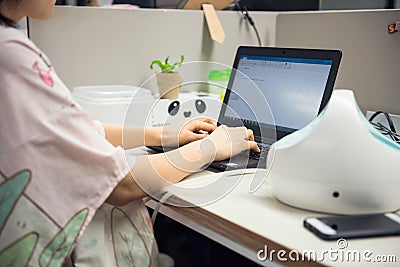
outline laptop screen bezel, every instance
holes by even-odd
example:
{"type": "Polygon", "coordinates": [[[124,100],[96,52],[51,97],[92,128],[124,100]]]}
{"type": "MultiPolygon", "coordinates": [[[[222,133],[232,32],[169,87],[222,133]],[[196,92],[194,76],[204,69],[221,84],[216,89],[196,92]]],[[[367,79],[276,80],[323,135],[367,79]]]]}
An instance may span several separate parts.
{"type": "MultiPolygon", "coordinates": [[[[322,111],[328,102],[332,94],[333,89],[338,71],[342,53],[340,50],[311,49],[305,48],[289,48],[267,47],[240,46],[237,50],[233,66],[233,70],[237,70],[240,59],[243,56],[260,56],[294,58],[305,59],[332,60],[332,64],[329,73],[327,81],[318,111],[318,115],[322,111]]],[[[281,129],[274,126],[276,125],[262,125],[251,123],[245,121],[235,122],[224,116],[225,113],[235,76],[235,71],[232,71],[232,74],[229,80],[220,112],[218,120],[218,125],[237,126],[241,125],[252,130],[254,134],[256,141],[263,141],[260,136],[267,137],[271,137],[271,139],[277,139],[270,141],[275,141],[295,131],[292,129],[281,129]]]]}

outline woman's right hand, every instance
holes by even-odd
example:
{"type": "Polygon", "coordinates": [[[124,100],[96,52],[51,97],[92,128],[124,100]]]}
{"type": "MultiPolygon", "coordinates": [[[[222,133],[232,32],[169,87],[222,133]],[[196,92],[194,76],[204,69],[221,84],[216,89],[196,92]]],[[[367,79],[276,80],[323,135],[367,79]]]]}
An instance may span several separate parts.
{"type": "Polygon", "coordinates": [[[215,161],[223,160],[231,157],[245,150],[251,149],[257,152],[261,152],[257,144],[254,140],[254,136],[252,130],[248,129],[245,127],[234,127],[220,126],[209,135],[209,136],[202,140],[206,146],[211,141],[214,147],[215,151],[215,161]]]}

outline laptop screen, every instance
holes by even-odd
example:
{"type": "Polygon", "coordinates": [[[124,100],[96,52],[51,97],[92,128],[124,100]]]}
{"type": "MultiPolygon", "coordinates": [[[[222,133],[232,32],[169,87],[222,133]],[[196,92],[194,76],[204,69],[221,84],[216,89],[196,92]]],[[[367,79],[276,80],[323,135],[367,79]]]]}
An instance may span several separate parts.
{"type": "MultiPolygon", "coordinates": [[[[298,53],[291,49],[285,50],[290,53],[276,53],[278,49],[272,49],[272,55],[268,55],[269,50],[264,47],[264,53],[242,53],[238,54],[234,64],[237,71],[233,72],[224,101],[226,107],[222,109],[222,116],[225,123],[231,121],[240,121],[246,126],[251,128],[256,125],[262,127],[273,126],[280,132],[290,133],[305,126],[318,116],[323,107],[329,98],[333,87],[333,82],[329,83],[329,79],[336,79],[337,65],[332,76],[332,71],[334,64],[338,64],[334,58],[321,56],[324,50],[313,51],[316,55],[314,59],[310,53],[302,55],[302,48],[298,53]]],[[[258,50],[255,46],[253,49],[258,50]]]]}

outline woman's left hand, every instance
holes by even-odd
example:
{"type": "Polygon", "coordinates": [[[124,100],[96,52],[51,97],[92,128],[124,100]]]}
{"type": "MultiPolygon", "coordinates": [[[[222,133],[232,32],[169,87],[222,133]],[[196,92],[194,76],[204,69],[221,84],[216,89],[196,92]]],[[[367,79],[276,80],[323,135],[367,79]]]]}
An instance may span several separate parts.
{"type": "Polygon", "coordinates": [[[163,146],[172,146],[183,145],[207,137],[209,133],[213,132],[217,127],[216,123],[212,119],[208,118],[201,118],[199,119],[193,119],[185,121],[182,123],[174,124],[166,126],[162,129],[162,133],[161,140],[163,146]]]}

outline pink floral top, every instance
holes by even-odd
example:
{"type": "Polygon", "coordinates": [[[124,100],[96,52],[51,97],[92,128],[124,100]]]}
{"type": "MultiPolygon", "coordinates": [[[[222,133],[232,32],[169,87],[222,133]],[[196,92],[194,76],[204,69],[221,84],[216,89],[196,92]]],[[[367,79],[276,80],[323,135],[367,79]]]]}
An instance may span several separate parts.
{"type": "MultiPolygon", "coordinates": [[[[56,74],[47,58],[24,34],[13,28],[0,26],[0,262],[6,266],[60,266],[67,255],[71,253],[77,240],[94,217],[96,211],[101,207],[98,220],[90,224],[109,225],[109,238],[105,237],[104,226],[100,233],[93,234],[97,239],[89,239],[87,244],[80,244],[74,249],[96,250],[104,255],[110,255],[107,260],[110,265],[125,266],[124,262],[129,255],[136,261],[145,262],[147,266],[154,264],[150,256],[155,249],[147,212],[141,201],[119,208],[108,205],[102,205],[115,186],[129,171],[125,161],[123,148],[111,146],[98,132],[95,125],[82,109],[71,97],[70,92],[56,74]],[[137,248],[126,243],[136,238],[140,238],[141,247],[137,248]],[[132,249],[145,252],[133,253],[132,249]],[[125,218],[122,222],[115,218],[125,218]],[[140,237],[144,231],[146,237],[140,237]]],[[[89,254],[76,251],[77,259],[89,254]]]]}

